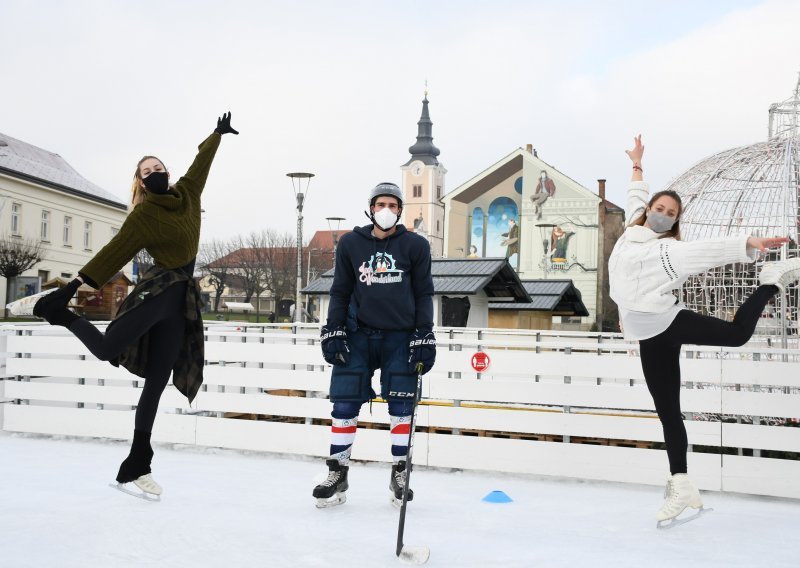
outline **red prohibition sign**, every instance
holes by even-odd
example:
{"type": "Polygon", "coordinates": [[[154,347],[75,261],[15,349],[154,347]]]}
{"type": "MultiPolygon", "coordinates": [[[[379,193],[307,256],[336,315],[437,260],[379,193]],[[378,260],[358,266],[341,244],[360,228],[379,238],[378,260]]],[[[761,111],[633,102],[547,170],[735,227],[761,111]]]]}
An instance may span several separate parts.
{"type": "Polygon", "coordinates": [[[483,372],[489,367],[490,361],[488,354],[479,351],[474,354],[471,359],[471,364],[473,369],[477,372],[483,372]]]}

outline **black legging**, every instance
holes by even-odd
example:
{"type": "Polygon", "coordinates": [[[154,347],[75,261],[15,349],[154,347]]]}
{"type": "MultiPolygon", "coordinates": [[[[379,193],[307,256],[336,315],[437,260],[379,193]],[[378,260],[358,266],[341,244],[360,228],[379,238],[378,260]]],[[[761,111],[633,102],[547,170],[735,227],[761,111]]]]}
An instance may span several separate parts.
{"type": "Polygon", "coordinates": [[[646,383],[655,403],[656,410],[662,424],[671,473],[686,473],[688,440],[680,406],[680,347],[685,344],[735,347],[743,345],[751,338],[762,311],[771,298],[777,293],[778,287],[767,285],[758,288],[740,307],[731,322],[708,316],[700,315],[687,309],[680,311],[671,325],[662,333],[652,338],[640,341],[641,362],[646,383]]]}
{"type": "Polygon", "coordinates": [[[159,402],[185,338],[185,302],[187,284],[182,282],[171,286],[165,291],[119,317],[104,335],[96,327],[82,317],[71,324],[69,330],[80,339],[95,357],[105,361],[118,356],[127,347],[147,333],[149,338],[144,387],[141,394],[135,417],[135,429],[151,433],[159,402]]]}

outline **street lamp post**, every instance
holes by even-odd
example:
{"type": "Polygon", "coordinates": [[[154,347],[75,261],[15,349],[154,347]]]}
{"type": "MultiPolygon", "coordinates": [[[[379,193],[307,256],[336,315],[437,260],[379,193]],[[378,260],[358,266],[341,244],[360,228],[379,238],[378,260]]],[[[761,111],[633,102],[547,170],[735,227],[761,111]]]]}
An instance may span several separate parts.
{"type": "Polygon", "coordinates": [[[285,174],[292,179],[291,180],[297,203],[297,271],[296,286],[295,309],[294,321],[298,323],[302,321],[302,306],[301,299],[302,277],[302,224],[303,218],[302,214],[304,202],[309,190],[310,181],[314,174],[305,172],[294,172],[285,174]]]}
{"type": "Polygon", "coordinates": [[[549,250],[550,242],[548,238],[548,230],[552,231],[552,229],[557,225],[550,223],[538,223],[535,227],[539,227],[542,240],[543,251],[542,262],[541,266],[543,271],[544,279],[547,279],[548,275],[548,265],[547,258],[549,250]]]}
{"type": "Polygon", "coordinates": [[[338,241],[338,232],[340,227],[340,223],[345,220],[345,218],[339,217],[327,217],[326,219],[328,223],[329,228],[332,232],[333,250],[334,264],[335,266],[335,255],[337,247],[338,241]]]}
{"type": "MultiPolygon", "coordinates": [[[[323,249],[309,247],[307,250],[308,261],[307,259],[306,285],[311,283],[312,279],[316,277],[316,269],[314,270],[313,277],[312,276],[311,260],[312,252],[318,252],[323,249]]],[[[313,317],[312,304],[312,298],[310,295],[306,297],[306,308],[305,310],[311,320],[314,321],[313,317]]]]}

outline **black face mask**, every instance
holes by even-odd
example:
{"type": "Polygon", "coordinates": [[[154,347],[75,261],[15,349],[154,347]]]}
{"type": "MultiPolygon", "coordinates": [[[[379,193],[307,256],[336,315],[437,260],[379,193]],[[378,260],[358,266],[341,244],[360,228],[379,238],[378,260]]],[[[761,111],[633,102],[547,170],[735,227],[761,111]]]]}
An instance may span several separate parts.
{"type": "Polygon", "coordinates": [[[165,194],[169,191],[168,179],[168,175],[166,172],[158,171],[154,171],[142,180],[147,190],[156,194],[165,194]]]}

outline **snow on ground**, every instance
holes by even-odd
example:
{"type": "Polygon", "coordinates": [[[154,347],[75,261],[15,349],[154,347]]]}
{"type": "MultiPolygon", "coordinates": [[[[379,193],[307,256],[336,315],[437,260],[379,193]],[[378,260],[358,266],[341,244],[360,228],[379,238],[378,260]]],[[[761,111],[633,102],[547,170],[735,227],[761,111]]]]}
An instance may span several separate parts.
{"type": "MultiPolygon", "coordinates": [[[[177,446],[156,446],[154,476],[166,489],[161,503],[149,503],[108,488],[129,446],[120,442],[48,438],[0,432],[0,567],[196,567],[251,565],[282,567],[396,567],[401,564],[394,555],[398,513],[388,502],[388,464],[355,464],[351,469],[348,502],[340,507],[317,511],[310,491],[326,469],[322,460],[177,446]]],[[[411,478],[417,497],[408,510],[405,542],[431,547],[430,567],[676,567],[798,567],[799,501],[705,493],[704,499],[715,511],[691,523],[666,531],[655,529],[654,513],[661,504],[663,488],[418,468],[411,478]],[[489,505],[480,499],[492,490],[504,490],[515,502],[489,505]]]]}

